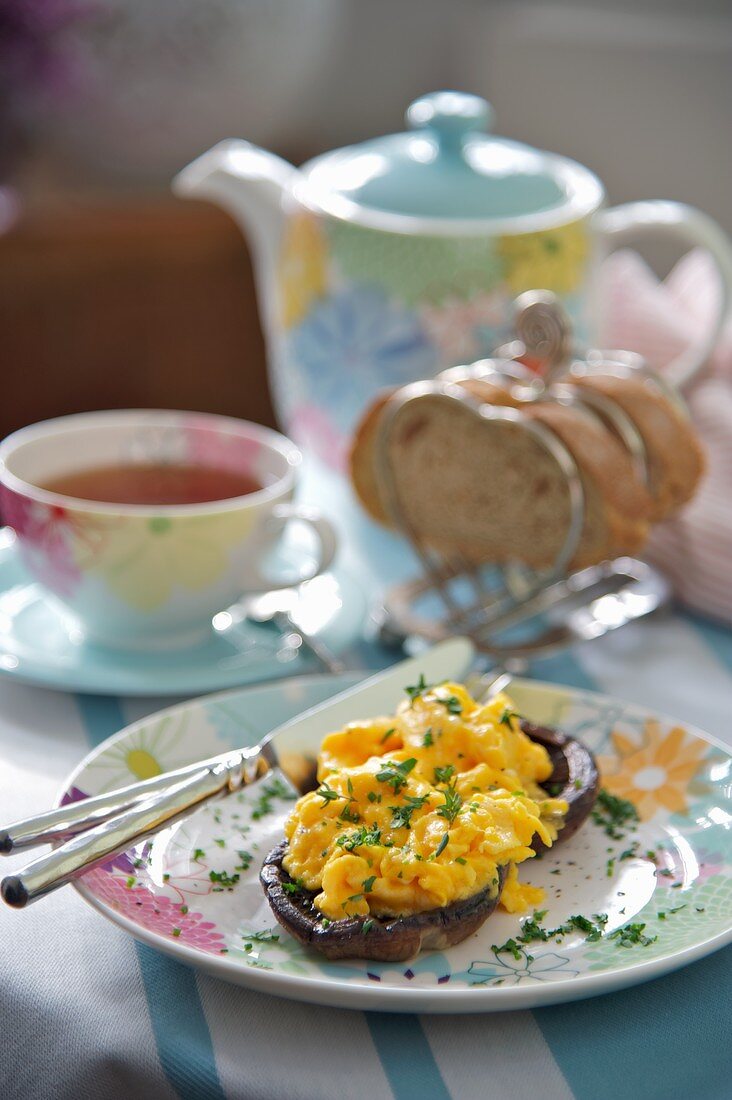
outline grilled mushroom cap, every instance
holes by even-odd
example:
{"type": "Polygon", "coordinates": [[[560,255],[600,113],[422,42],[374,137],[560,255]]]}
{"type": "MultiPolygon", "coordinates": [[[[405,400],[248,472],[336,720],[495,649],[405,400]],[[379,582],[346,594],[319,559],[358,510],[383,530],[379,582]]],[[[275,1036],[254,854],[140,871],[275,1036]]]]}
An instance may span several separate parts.
{"type": "MultiPolygon", "coordinates": [[[[553,766],[552,775],[541,785],[554,797],[565,800],[568,804],[568,809],[554,846],[573,835],[591,812],[598,794],[600,782],[598,770],[593,755],[585,745],[553,728],[541,726],[522,720],[521,728],[530,739],[543,745],[547,751],[553,766]]],[[[547,850],[547,846],[535,835],[532,847],[539,855],[547,850]]]]}
{"type": "MultiPolygon", "coordinates": [[[[331,959],[355,958],[394,962],[410,959],[423,949],[444,949],[460,942],[479,929],[497,905],[507,876],[508,866],[498,868],[498,883],[466,899],[447,906],[406,917],[382,918],[351,917],[329,923],[314,905],[315,894],[296,885],[282,866],[288,843],[284,840],[265,858],[260,880],[276,919],[294,938],[331,959]]],[[[526,735],[545,746],[553,763],[553,773],[544,785],[554,792],[557,784],[562,786],[556,797],[565,799],[570,806],[557,842],[573,834],[588,815],[594,803],[599,783],[598,774],[592,754],[579,742],[552,729],[521,722],[526,735]]],[[[543,842],[536,835],[532,846],[538,854],[546,849],[543,842]]]]}
{"type": "Polygon", "coordinates": [[[287,842],[282,842],[267,856],[260,874],[260,880],[277,920],[291,935],[305,945],[312,947],[330,959],[363,958],[384,961],[398,961],[412,958],[423,949],[444,949],[463,940],[477,930],[495,908],[499,900],[507,872],[506,866],[498,868],[498,883],[466,899],[447,906],[406,917],[382,918],[351,917],[331,922],[324,921],[323,916],[313,903],[314,893],[301,889],[289,893],[284,886],[293,882],[281,864],[287,850],[287,842]]]}

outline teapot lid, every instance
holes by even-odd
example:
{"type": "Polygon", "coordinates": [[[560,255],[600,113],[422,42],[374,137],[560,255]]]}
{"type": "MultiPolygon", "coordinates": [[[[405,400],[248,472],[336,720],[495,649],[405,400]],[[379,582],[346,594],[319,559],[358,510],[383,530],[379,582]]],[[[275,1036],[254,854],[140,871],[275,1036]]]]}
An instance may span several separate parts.
{"type": "Polygon", "coordinates": [[[529,219],[531,228],[540,228],[591,212],[602,202],[603,187],[592,172],[573,161],[486,133],[494,114],[489,103],[476,95],[453,91],[442,91],[423,96],[412,103],[405,114],[409,131],[363,142],[320,156],[304,167],[305,180],[303,198],[334,215],[378,227],[411,230],[405,219],[449,221],[441,230],[454,231],[458,222],[494,221],[514,223],[516,219],[529,219]]]}

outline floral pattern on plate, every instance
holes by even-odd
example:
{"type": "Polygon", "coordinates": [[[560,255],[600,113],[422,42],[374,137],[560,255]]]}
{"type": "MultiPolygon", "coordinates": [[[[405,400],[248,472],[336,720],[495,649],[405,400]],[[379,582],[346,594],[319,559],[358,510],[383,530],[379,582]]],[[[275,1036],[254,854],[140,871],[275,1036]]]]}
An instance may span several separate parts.
{"type": "MultiPolygon", "coordinates": [[[[654,768],[676,753],[684,769],[675,776],[672,799],[665,794],[642,804],[642,821],[615,840],[591,820],[569,841],[522,871],[522,877],[547,890],[545,926],[557,927],[575,914],[607,916],[601,937],[592,942],[576,931],[513,951],[496,949],[520,933],[520,917],[496,912],[475,935],[445,952],[426,952],[408,963],[330,962],[308,951],[277,927],[257,880],[261,860],[278,840],[294,794],[277,774],[199,812],[155,837],[152,842],[84,876],[79,889],[105,913],[168,951],[191,949],[185,960],[207,967],[206,958],[218,957],[217,973],[234,981],[280,991],[285,980],[293,996],[330,1003],[335,996],[356,1006],[369,988],[388,996],[407,989],[424,1010],[438,1011],[443,990],[461,991],[460,1011],[503,1007],[509,990],[523,989],[527,1004],[566,998],[567,982],[584,989],[597,975],[602,979],[596,992],[635,980],[648,963],[658,963],[658,972],[673,968],[684,953],[701,953],[732,935],[732,848],[729,807],[732,757],[700,736],[632,706],[589,693],[516,680],[513,693],[521,712],[538,721],[555,720],[570,734],[580,734],[600,757],[609,781],[644,782],[636,752],[649,753],[654,768]],[[629,924],[642,925],[647,944],[625,947],[618,931],[629,924]]],[[[340,689],[341,678],[314,678],[277,687],[260,687],[194,701],[136,724],[95,750],[68,785],[91,794],[110,787],[154,766],[170,768],[235,745],[255,742],[266,729],[340,689]]]]}

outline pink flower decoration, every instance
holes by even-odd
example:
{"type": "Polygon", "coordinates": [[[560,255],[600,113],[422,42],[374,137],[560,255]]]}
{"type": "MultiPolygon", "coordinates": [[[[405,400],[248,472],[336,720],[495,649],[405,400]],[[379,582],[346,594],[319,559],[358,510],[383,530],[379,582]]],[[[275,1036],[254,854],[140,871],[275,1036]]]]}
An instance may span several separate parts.
{"type": "Polygon", "coordinates": [[[189,462],[234,473],[249,473],[255,471],[262,446],[257,440],[215,429],[205,417],[199,420],[189,421],[186,427],[186,444],[189,462]]]}
{"type": "Polygon", "coordinates": [[[481,350],[480,333],[475,331],[481,327],[496,328],[505,322],[505,298],[498,292],[488,292],[475,295],[468,300],[449,298],[439,306],[425,306],[421,311],[421,319],[432,342],[437,346],[444,361],[453,364],[473,360],[481,350]]]}
{"type": "Polygon", "coordinates": [[[81,579],[81,572],[75,562],[72,550],[72,544],[77,532],[75,521],[64,508],[41,504],[3,487],[1,500],[4,520],[19,536],[19,546],[21,555],[35,573],[52,588],[62,594],[71,594],[81,579]]]}
{"type": "Polygon", "coordinates": [[[148,930],[175,939],[197,949],[216,954],[222,953],[225,937],[215,930],[215,923],[204,919],[203,914],[189,911],[184,913],[185,906],[166,897],[153,895],[146,887],[138,885],[127,887],[126,879],[95,869],[83,876],[84,881],[99,899],[148,930]]]}

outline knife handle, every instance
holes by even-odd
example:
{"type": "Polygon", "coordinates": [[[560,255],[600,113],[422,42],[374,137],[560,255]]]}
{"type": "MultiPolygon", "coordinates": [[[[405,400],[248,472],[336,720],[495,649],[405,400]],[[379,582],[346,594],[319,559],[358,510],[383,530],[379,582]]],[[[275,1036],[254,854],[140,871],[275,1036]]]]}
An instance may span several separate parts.
{"type": "Polygon", "coordinates": [[[238,761],[227,764],[219,761],[184,778],[162,792],[158,792],[89,830],[73,837],[49,853],[32,862],[15,874],[3,879],[0,888],[3,900],[12,907],[21,908],[74,879],[93,867],[122,852],[166,826],[186,816],[202,804],[225,791],[236,788],[248,779],[242,774],[247,761],[247,772],[254,773],[248,766],[256,761],[239,754],[238,761]]]}
{"type": "Polygon", "coordinates": [[[166,790],[175,782],[220,762],[224,763],[241,756],[240,752],[234,753],[230,751],[114,790],[63,805],[29,818],[18,821],[0,829],[0,855],[8,855],[18,850],[66,839],[81,831],[92,827],[149,797],[156,792],[166,790]]]}

